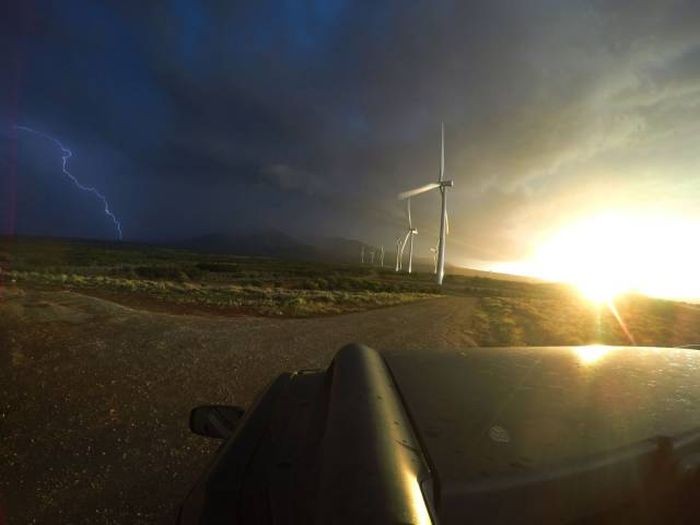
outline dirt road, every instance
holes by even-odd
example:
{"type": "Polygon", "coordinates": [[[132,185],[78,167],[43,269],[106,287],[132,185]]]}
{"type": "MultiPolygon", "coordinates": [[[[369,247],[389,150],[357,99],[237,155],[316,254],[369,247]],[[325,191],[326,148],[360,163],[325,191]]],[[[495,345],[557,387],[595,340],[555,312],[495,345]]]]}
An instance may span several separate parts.
{"type": "Polygon", "coordinates": [[[163,314],[131,309],[103,300],[67,292],[25,292],[16,289],[0,297],[0,523],[31,523],[149,523],[165,521],[211,456],[218,443],[190,434],[186,427],[189,409],[197,404],[224,403],[248,406],[258,390],[283,370],[325,367],[337,349],[351,341],[363,342],[379,350],[418,349],[452,350],[474,345],[469,332],[474,299],[450,297],[348,315],[310,319],[221,318],[163,314]]]}

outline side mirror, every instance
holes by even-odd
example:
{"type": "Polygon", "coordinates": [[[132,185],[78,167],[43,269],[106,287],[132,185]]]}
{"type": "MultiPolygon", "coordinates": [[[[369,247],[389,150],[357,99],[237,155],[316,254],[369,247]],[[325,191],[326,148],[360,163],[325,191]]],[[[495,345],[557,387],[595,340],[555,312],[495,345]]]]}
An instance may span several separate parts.
{"type": "Polygon", "coordinates": [[[190,430],[194,433],[207,437],[222,439],[227,439],[232,435],[245,411],[239,407],[223,405],[204,405],[193,408],[190,413],[189,424],[190,430]]]}

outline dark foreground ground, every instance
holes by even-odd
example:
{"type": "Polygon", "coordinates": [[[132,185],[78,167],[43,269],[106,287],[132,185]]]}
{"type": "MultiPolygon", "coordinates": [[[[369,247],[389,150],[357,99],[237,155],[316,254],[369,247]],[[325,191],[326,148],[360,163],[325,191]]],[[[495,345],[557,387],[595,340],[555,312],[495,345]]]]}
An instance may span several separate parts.
{"type": "Polygon", "coordinates": [[[189,433],[186,423],[190,407],[205,403],[234,403],[247,407],[261,388],[281,371],[303,368],[325,367],[336,350],[349,341],[362,341],[380,350],[426,348],[441,350],[463,348],[474,345],[469,332],[473,298],[447,297],[366,312],[314,319],[224,318],[153,313],[70,292],[25,292],[15,289],[0,303],[0,458],[0,495],[7,523],[148,523],[166,521],[215,450],[216,443],[189,433]]]}
{"type": "MultiPolygon", "coordinates": [[[[280,372],[297,369],[325,367],[338,349],[347,342],[360,341],[381,351],[398,350],[463,351],[471,346],[548,345],[588,344],[592,342],[629,343],[608,312],[594,311],[577,301],[537,297],[471,297],[453,294],[402,305],[343,315],[296,319],[152,312],[71,291],[45,291],[5,288],[0,299],[0,514],[9,523],[172,523],[173,510],[216,450],[217,443],[189,433],[187,426],[188,410],[197,404],[222,403],[249,406],[257,392],[280,372]]],[[[700,311],[694,306],[640,299],[620,302],[620,314],[638,343],[665,346],[700,340],[700,311]]]]}

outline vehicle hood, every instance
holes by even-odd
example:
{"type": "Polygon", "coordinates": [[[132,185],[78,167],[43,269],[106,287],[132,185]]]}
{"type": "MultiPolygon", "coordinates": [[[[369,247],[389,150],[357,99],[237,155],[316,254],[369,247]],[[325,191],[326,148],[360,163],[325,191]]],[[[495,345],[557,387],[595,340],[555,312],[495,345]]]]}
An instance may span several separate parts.
{"type": "Polygon", "coordinates": [[[384,355],[442,485],[476,483],[482,480],[550,469],[603,455],[660,436],[673,438],[700,429],[700,351],[683,349],[593,346],[589,347],[525,348],[472,348],[459,352],[397,352],[384,355]]]}

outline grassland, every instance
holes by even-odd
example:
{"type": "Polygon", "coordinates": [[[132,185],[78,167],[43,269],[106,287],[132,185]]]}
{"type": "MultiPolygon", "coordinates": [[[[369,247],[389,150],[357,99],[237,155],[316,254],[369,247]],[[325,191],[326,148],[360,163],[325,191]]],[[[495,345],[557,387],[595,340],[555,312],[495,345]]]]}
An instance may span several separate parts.
{"type": "Polygon", "coordinates": [[[72,290],[110,298],[118,302],[158,309],[181,311],[207,311],[216,313],[295,317],[342,313],[398,304],[431,297],[440,292],[426,278],[421,282],[402,282],[387,269],[287,261],[264,258],[205,254],[157,247],[27,239],[11,241],[7,239],[0,243],[0,263],[5,281],[25,287],[72,290]]]}
{"type": "Polygon", "coordinates": [[[558,284],[505,281],[480,277],[448,276],[443,288],[435,287],[430,274],[398,275],[390,269],[356,265],[340,265],[197,253],[149,246],[23,239],[0,241],[0,265],[4,281],[23,287],[70,290],[106,298],[123,304],[164,311],[283,317],[305,317],[344,313],[400,304],[447,295],[457,295],[478,298],[470,327],[461,327],[480,346],[611,344],[631,344],[670,346],[700,341],[700,310],[697,306],[637,296],[624,297],[616,301],[616,313],[605,305],[594,305],[584,300],[571,288],[558,284]]]}
{"type": "Polygon", "coordinates": [[[557,345],[611,344],[615,345],[670,346],[682,345],[700,341],[700,311],[689,305],[638,296],[626,296],[614,301],[617,316],[607,304],[593,305],[571,293],[553,297],[483,297],[474,315],[472,329],[476,340],[483,346],[557,345]]]}

